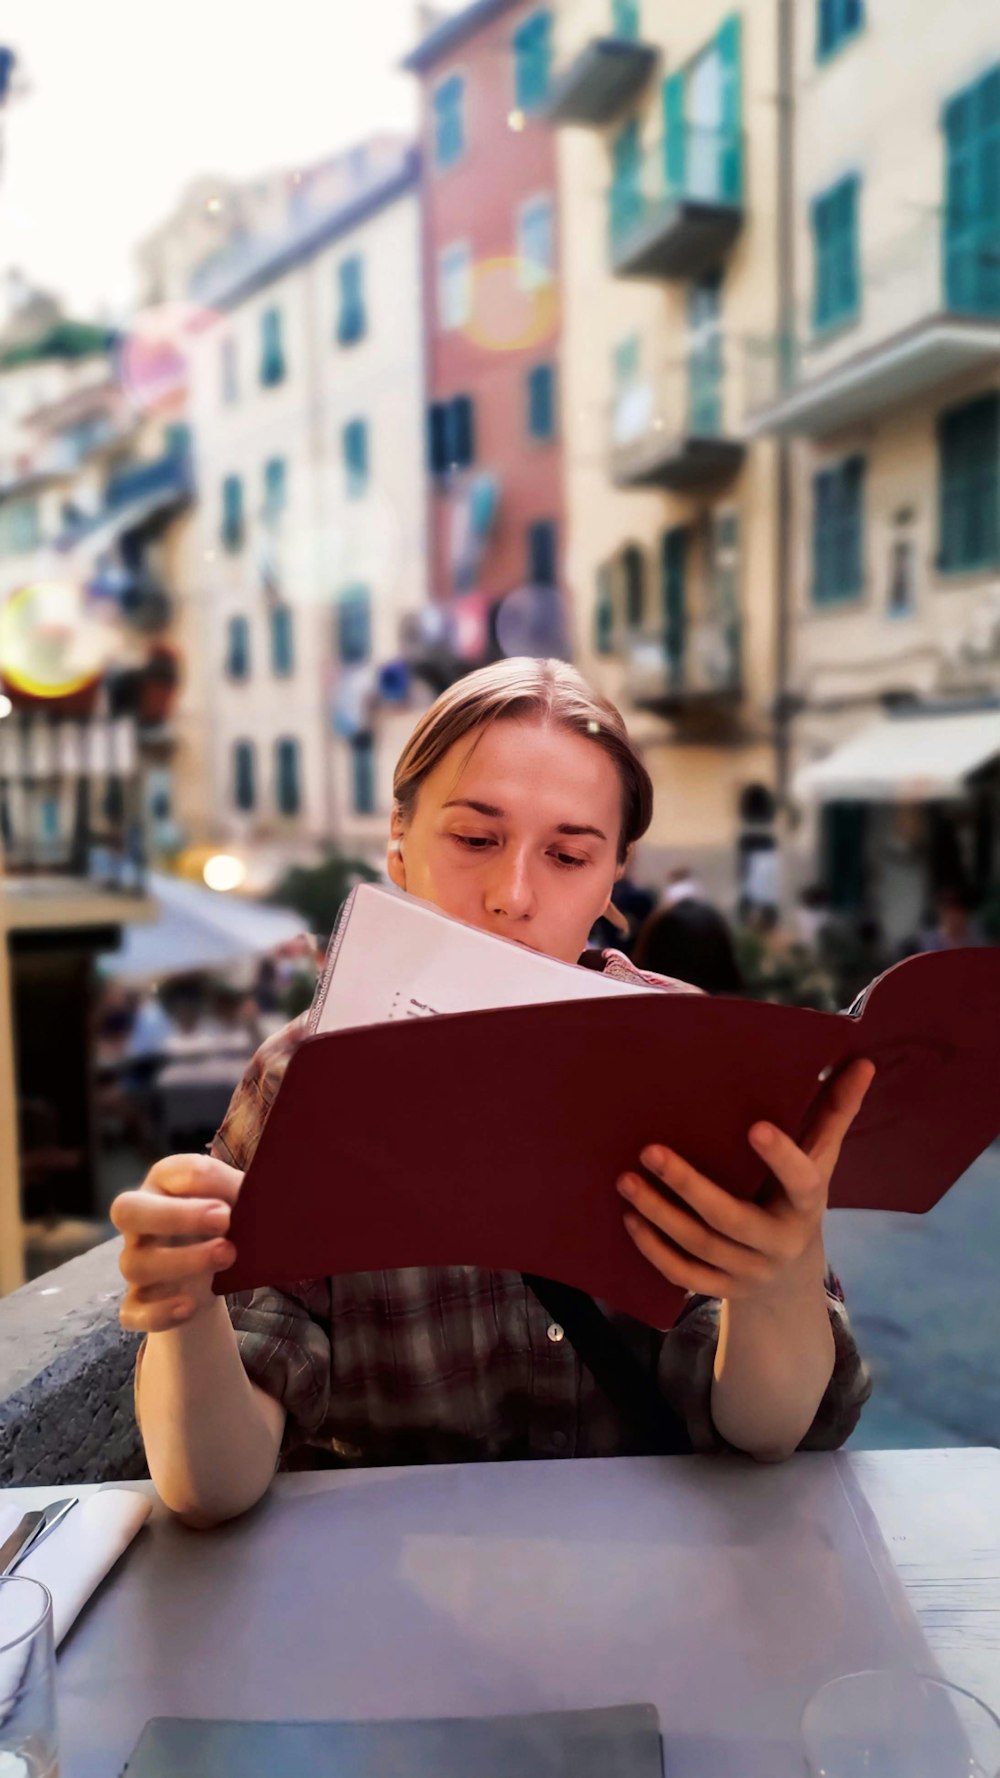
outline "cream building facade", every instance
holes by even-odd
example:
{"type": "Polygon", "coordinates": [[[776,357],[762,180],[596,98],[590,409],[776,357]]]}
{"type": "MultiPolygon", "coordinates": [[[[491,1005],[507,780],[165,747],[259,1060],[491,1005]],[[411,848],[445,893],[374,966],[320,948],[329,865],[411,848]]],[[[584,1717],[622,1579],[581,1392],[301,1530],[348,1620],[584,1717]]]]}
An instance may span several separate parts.
{"type": "Polygon", "coordinates": [[[995,9],[966,0],[935,8],[910,0],[865,8],[862,0],[802,6],[795,52],[795,322],[790,336],[760,347],[750,360],[750,428],[756,436],[784,437],[794,445],[792,689],[797,700],[794,795],[803,817],[797,837],[805,865],[823,873],[840,907],[876,914],[890,942],[906,938],[927,917],[935,890],[958,883],[979,899],[1000,881],[1000,328],[1000,18],[995,9]]]}
{"type": "MultiPolygon", "coordinates": [[[[565,0],[555,11],[555,52],[550,112],[560,132],[560,192],[565,310],[562,403],[568,505],[569,573],[577,616],[577,655],[585,671],[623,707],[655,782],[657,807],[638,873],[653,880],[670,864],[691,864],[712,894],[730,906],[747,883],[737,846],[744,815],[764,812],[764,850],[771,850],[767,812],[775,777],[772,707],[776,684],[777,452],[769,440],[746,443],[746,336],[774,334],[777,322],[777,7],[752,1],[739,9],[719,0],[565,0]]],[[[771,852],[765,878],[757,877],[763,900],[778,893],[771,852]]]]}
{"type": "Polygon", "coordinates": [[[259,246],[255,264],[242,257],[234,276],[222,267],[196,286],[195,297],[214,317],[195,340],[192,355],[192,420],[199,496],[195,556],[209,697],[213,819],[211,836],[241,851],[258,886],[332,840],[345,850],[376,858],[383,847],[395,757],[424,695],[410,684],[402,658],[401,627],[426,601],[426,575],[418,168],[411,150],[399,150],[391,169],[380,168],[345,205],[259,246]]]}

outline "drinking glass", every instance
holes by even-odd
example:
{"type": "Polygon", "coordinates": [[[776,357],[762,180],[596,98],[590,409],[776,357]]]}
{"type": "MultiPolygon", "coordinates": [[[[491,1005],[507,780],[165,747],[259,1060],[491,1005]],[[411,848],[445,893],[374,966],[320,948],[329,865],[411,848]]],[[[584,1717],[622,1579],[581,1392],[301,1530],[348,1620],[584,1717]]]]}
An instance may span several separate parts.
{"type": "Polygon", "coordinates": [[[901,1669],[866,1671],[840,1678],[823,1686],[813,1695],[802,1717],[802,1738],[808,1772],[815,1778],[997,1778],[1000,1773],[1000,1719],[970,1692],[936,1679],[901,1669]]]}
{"type": "Polygon", "coordinates": [[[16,1576],[0,1577],[0,1778],[58,1778],[58,1759],[52,1602],[48,1588],[31,1578],[16,1576]]]}

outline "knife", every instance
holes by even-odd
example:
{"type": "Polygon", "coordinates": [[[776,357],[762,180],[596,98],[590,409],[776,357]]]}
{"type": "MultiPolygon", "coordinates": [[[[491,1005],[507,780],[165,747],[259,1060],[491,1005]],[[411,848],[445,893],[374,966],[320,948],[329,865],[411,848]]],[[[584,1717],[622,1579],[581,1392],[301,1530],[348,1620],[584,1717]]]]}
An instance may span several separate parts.
{"type": "Polygon", "coordinates": [[[15,1530],[0,1547],[0,1578],[4,1578],[12,1572],[17,1562],[41,1525],[45,1516],[44,1510],[25,1513],[15,1530]]]}

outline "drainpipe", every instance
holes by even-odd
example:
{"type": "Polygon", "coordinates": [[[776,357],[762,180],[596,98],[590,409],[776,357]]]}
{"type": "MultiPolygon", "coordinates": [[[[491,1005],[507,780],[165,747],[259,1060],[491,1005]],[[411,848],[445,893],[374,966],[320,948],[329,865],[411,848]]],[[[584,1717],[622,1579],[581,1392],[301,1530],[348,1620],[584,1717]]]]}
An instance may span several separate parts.
{"type": "MultiPolygon", "coordinates": [[[[788,387],[795,375],[795,193],[794,0],[777,0],[777,212],[776,216],[777,282],[777,363],[781,389],[788,387]]],[[[776,442],[776,606],[774,728],[776,798],[780,811],[786,807],[790,766],[792,713],[789,689],[792,607],[792,561],[791,538],[792,508],[792,445],[781,437],[776,442]]]]}

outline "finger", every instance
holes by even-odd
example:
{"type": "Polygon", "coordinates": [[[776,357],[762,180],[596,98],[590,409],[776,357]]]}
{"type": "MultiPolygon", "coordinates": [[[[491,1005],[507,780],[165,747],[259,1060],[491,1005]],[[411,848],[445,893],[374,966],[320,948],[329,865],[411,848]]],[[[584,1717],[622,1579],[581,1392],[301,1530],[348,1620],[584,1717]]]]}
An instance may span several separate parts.
{"type": "Polygon", "coordinates": [[[173,1297],[161,1303],[145,1304],[135,1299],[130,1292],[119,1306],[119,1322],[125,1331],[136,1333],[152,1333],[166,1331],[189,1320],[195,1312],[195,1301],[190,1297],[173,1297]]]}
{"type": "Polygon", "coordinates": [[[664,1198],[661,1192],[635,1175],[627,1174],[618,1183],[619,1192],[659,1233],[664,1234],[681,1253],[709,1265],[714,1269],[745,1280],[770,1281],[774,1265],[764,1254],[734,1242],[710,1229],[705,1224],[664,1198]]]}
{"type": "Polygon", "coordinates": [[[713,1297],[723,1297],[731,1293],[732,1281],[724,1274],[688,1258],[674,1250],[669,1243],[656,1233],[644,1219],[633,1212],[626,1212],[624,1220],[626,1229],[637,1248],[662,1276],[682,1289],[713,1297]]]}
{"type": "Polygon", "coordinates": [[[142,1189],[171,1196],[213,1198],[232,1204],[236,1202],[244,1175],[236,1169],[210,1155],[197,1153],[166,1157],[151,1168],[142,1189]]]}
{"type": "Polygon", "coordinates": [[[771,1219],[757,1206],[737,1199],[707,1178],[680,1156],[661,1145],[645,1148],[640,1157],[643,1165],[683,1200],[706,1225],[741,1246],[766,1253],[772,1236],[771,1219]]]}
{"type": "Polygon", "coordinates": [[[161,1245],[142,1247],[127,1244],[120,1257],[119,1268],[127,1283],[140,1287],[167,1282],[179,1283],[187,1278],[196,1278],[207,1272],[214,1273],[229,1268],[234,1262],[236,1251],[232,1243],[227,1241],[215,1241],[176,1248],[165,1248],[161,1245]]]}
{"type": "Polygon", "coordinates": [[[772,1174],[795,1209],[803,1213],[820,1213],[825,1206],[828,1180],[813,1156],[800,1147],[784,1132],[769,1124],[763,1123],[753,1126],[749,1134],[750,1144],[767,1164],[772,1174]]]}
{"type": "Polygon", "coordinates": [[[220,1201],[197,1198],[174,1199],[152,1191],[140,1189],[120,1194],[112,1203],[110,1213],[112,1223],[123,1234],[139,1238],[179,1236],[192,1237],[216,1236],[228,1229],[231,1217],[231,1206],[220,1201]]]}
{"type": "Polygon", "coordinates": [[[851,1124],[858,1113],[875,1076],[875,1066],[870,1060],[858,1058],[851,1062],[834,1077],[803,1143],[804,1149],[819,1161],[828,1162],[831,1156],[835,1158],[851,1124]]]}

